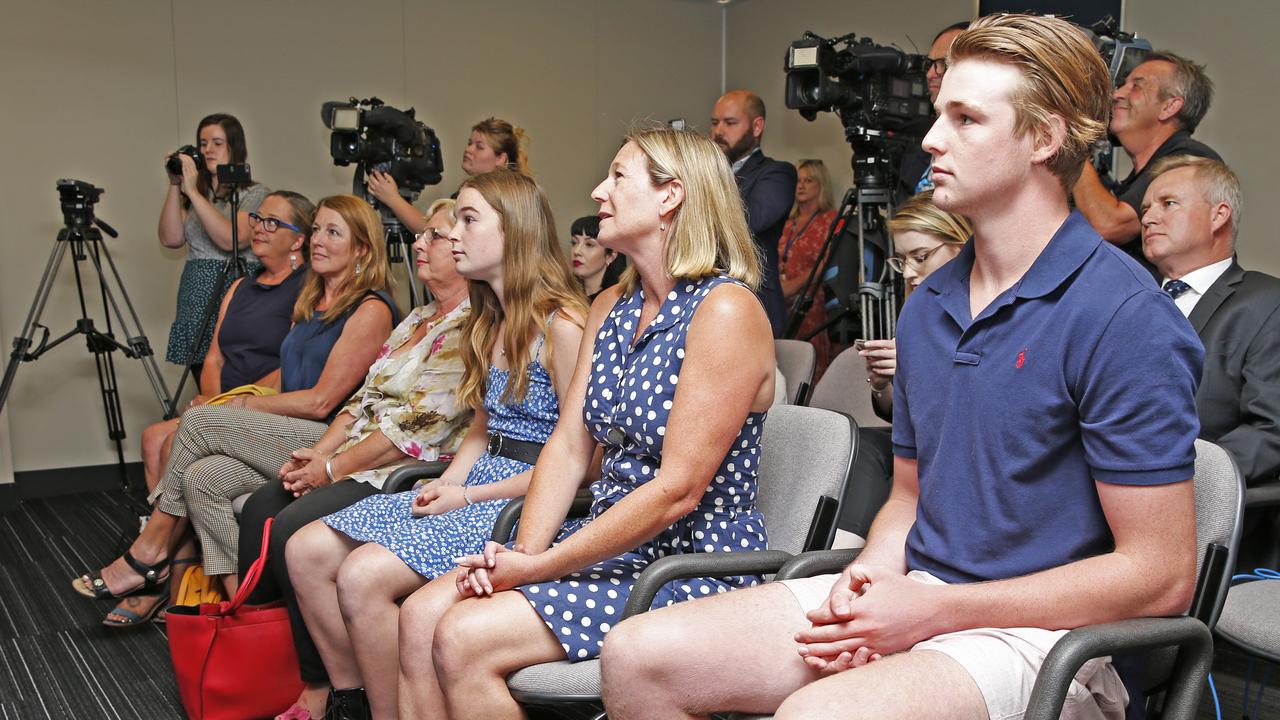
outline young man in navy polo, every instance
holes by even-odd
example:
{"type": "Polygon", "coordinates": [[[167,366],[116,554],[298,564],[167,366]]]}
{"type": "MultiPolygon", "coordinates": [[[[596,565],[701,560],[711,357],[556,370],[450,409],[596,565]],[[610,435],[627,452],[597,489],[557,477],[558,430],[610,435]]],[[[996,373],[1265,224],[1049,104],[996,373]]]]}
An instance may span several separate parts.
{"type": "MultiPolygon", "coordinates": [[[[1019,718],[1044,655],[1068,628],[1131,617],[1180,613],[1190,604],[1196,559],[1193,487],[1194,441],[1198,428],[1193,398],[1203,353],[1190,326],[1142,267],[1099,236],[1081,215],[1069,211],[1066,190],[1078,176],[1090,146],[1104,134],[1111,97],[1107,70],[1089,41],[1068,22],[1002,14],[981,19],[955,40],[939,98],[939,117],[923,143],[932,156],[935,203],[974,222],[975,238],[953,262],[931,275],[906,304],[898,327],[899,366],[895,380],[895,484],[859,558],[839,575],[776,583],[650,612],[620,623],[606,639],[602,662],[606,706],[612,719],[694,717],[717,711],[773,712],[780,717],[888,717],[1019,718]]],[[[1084,665],[1063,714],[1068,717],[1123,717],[1128,697],[1113,666],[1105,657],[1084,665]]]]}

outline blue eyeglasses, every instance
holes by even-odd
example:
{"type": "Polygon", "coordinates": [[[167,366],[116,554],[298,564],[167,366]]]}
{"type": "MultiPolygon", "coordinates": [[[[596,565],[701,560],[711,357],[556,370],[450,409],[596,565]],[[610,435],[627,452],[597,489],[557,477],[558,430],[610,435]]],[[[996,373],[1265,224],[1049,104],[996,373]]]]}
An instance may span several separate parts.
{"type": "Polygon", "coordinates": [[[259,215],[255,212],[250,212],[248,215],[250,226],[255,228],[261,225],[266,232],[271,233],[275,232],[280,227],[284,227],[295,232],[304,232],[301,228],[278,218],[268,216],[264,217],[259,215]]]}

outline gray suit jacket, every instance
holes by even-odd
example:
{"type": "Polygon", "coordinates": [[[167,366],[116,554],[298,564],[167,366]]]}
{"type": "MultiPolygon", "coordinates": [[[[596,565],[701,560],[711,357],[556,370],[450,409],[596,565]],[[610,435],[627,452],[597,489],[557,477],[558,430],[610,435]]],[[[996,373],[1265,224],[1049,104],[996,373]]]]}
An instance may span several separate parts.
{"type": "Polygon", "coordinates": [[[1274,481],[1280,471],[1280,280],[1264,273],[1244,270],[1234,259],[1229,268],[1198,301],[1189,317],[1205,348],[1205,366],[1196,397],[1202,438],[1217,443],[1231,452],[1249,486],[1274,481]]]}

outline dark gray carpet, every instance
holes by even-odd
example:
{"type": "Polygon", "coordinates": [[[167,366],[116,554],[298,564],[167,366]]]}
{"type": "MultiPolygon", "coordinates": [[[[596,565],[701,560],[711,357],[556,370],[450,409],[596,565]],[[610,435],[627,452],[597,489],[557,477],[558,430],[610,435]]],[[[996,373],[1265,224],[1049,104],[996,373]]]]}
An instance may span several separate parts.
{"type": "Polygon", "coordinates": [[[167,641],[159,626],[150,624],[127,630],[111,630],[99,624],[113,604],[84,598],[71,589],[70,580],[87,569],[97,569],[112,558],[125,531],[138,525],[121,492],[89,494],[23,501],[18,511],[0,517],[0,718],[184,718],[169,665],[167,641]]]}
{"type": "MultiPolygon", "coordinates": [[[[161,626],[150,624],[130,630],[107,629],[99,624],[113,604],[81,598],[70,586],[70,580],[86,569],[97,569],[120,553],[122,535],[137,528],[136,517],[122,492],[105,492],[23,501],[16,512],[0,516],[0,720],[86,718],[165,720],[184,717],[169,665],[168,646],[161,626]]],[[[1222,704],[1222,718],[1239,718],[1244,715],[1243,684],[1248,661],[1236,652],[1220,647],[1215,660],[1214,674],[1222,704]]],[[[1280,689],[1267,692],[1257,718],[1280,718],[1280,689]]],[[[1202,720],[1214,719],[1213,705],[1206,691],[1199,715],[1202,720]]],[[[569,717],[584,717],[581,709],[565,714],[569,717]]],[[[1280,670],[1272,678],[1280,685],[1280,670]]]]}

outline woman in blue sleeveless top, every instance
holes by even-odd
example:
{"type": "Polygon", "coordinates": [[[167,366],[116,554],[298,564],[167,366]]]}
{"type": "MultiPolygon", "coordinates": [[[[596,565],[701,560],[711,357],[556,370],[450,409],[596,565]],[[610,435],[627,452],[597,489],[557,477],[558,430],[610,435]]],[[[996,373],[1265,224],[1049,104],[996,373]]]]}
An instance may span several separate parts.
{"type": "Polygon", "coordinates": [[[457,271],[471,280],[472,313],[464,330],[464,374],[458,391],[459,401],[477,408],[473,424],[444,475],[416,490],[393,495],[374,495],[303,528],[291,538],[285,551],[291,579],[308,627],[320,651],[333,688],[328,717],[360,717],[366,697],[375,717],[395,716],[398,691],[396,638],[399,621],[398,601],[445,574],[442,586],[451,591],[456,557],[481,551],[501,507],[527,490],[533,462],[555,426],[574,370],[586,308],[585,299],[568,269],[546,198],[534,182],[523,174],[503,169],[478,175],[462,184],[455,209],[458,221],[450,234],[457,271]]]}
{"type": "Polygon", "coordinates": [[[154,616],[169,575],[169,561],[191,520],[201,542],[206,575],[222,575],[230,593],[235,593],[238,535],[230,501],[274,478],[293,451],[313,446],[328,427],[325,421],[356,388],[380,350],[397,316],[389,291],[389,272],[379,216],[362,199],[347,195],[328,197],[318,203],[311,234],[310,273],[299,293],[293,312],[294,327],[281,345],[281,393],[267,396],[237,397],[222,405],[192,407],[182,415],[165,471],[149,498],[155,508],[141,534],[125,554],[93,576],[85,574],[72,583],[83,596],[102,598],[141,595],[152,600],[125,603],[103,622],[111,626],[134,626],[154,616]]]}
{"type": "MultiPolygon", "coordinates": [[[[656,128],[631,134],[592,196],[600,206],[600,243],[629,256],[633,269],[594,302],[575,376],[560,422],[537,466],[513,549],[489,543],[483,554],[462,559],[454,591],[467,598],[453,605],[437,623],[428,656],[418,621],[430,612],[407,601],[402,611],[401,674],[420,688],[422,675],[434,669],[444,704],[432,709],[423,698],[402,692],[401,716],[514,717],[520,713],[504,682],[513,670],[540,662],[597,658],[606,632],[618,621],[637,574],[656,559],[671,554],[764,549],[767,535],[754,503],[762,422],[773,397],[774,355],[769,321],[751,289],[759,280],[759,267],[729,163],[711,141],[690,132],[656,128]],[[564,523],[566,511],[598,443],[604,449],[600,478],[590,485],[594,500],[588,520],[564,523]]],[[[663,588],[655,603],[668,604],[757,583],[756,576],[678,581],[663,588]]]]}

